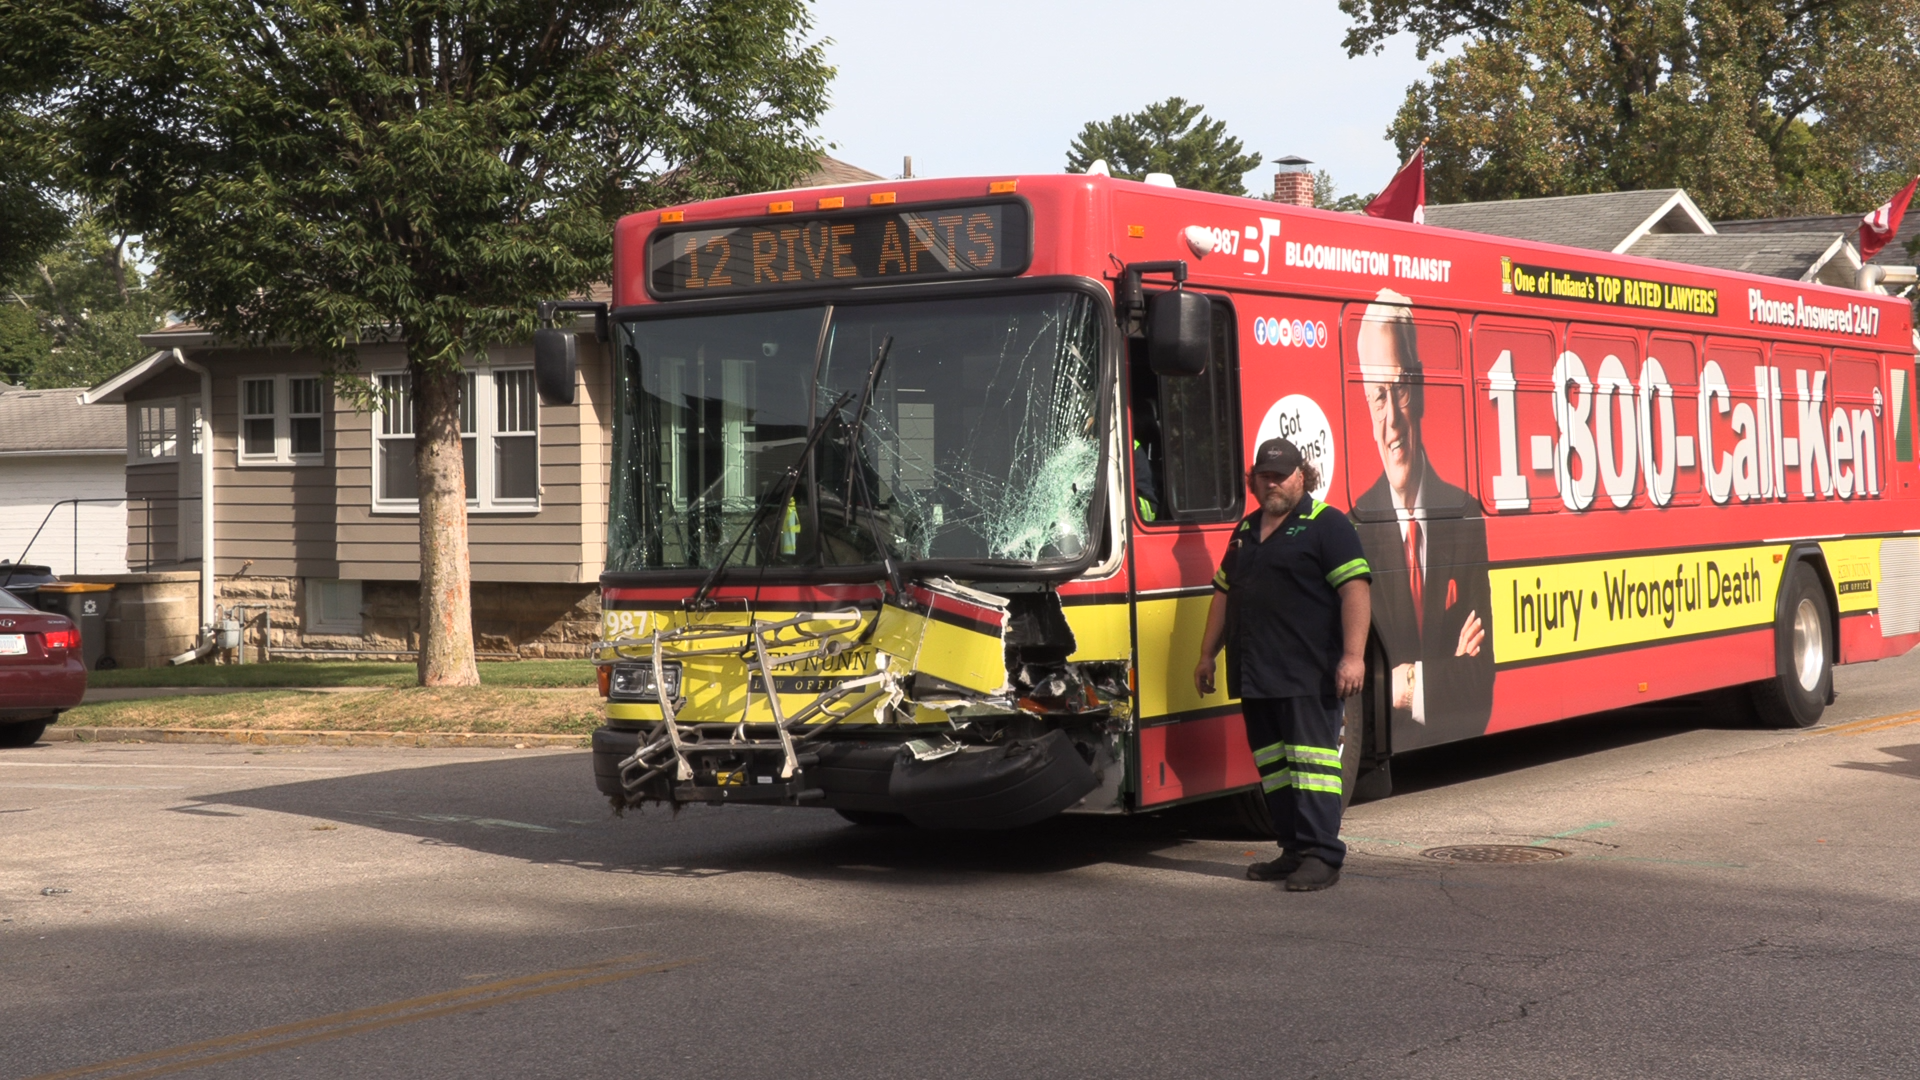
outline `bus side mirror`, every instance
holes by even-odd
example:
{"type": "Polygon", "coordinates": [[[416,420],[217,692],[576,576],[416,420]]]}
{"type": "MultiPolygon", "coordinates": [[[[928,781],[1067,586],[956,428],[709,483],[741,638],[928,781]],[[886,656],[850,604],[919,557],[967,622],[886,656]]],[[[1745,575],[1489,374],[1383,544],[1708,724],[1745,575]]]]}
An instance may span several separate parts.
{"type": "Polygon", "coordinates": [[[535,381],[540,399],[546,404],[569,405],[574,403],[578,369],[577,338],[571,331],[553,328],[542,328],[534,330],[533,339],[535,381]]]}
{"type": "Polygon", "coordinates": [[[1210,301],[1203,295],[1183,289],[1176,289],[1153,296],[1148,306],[1147,353],[1150,368],[1156,375],[1168,377],[1191,377],[1200,375],[1206,370],[1210,356],[1212,337],[1212,315],[1210,301]]]}

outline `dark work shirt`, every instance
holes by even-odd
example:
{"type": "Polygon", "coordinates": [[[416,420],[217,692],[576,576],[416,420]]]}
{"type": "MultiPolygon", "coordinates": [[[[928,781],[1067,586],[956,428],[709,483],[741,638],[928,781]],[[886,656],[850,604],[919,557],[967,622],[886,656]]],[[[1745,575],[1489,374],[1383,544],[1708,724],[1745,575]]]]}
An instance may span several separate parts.
{"type": "Polygon", "coordinates": [[[1353,580],[1370,580],[1370,570],[1354,527],[1341,511],[1308,497],[1262,542],[1259,538],[1261,510],[1244,519],[1234,532],[1213,584],[1228,598],[1227,669],[1228,694],[1236,698],[1319,697],[1328,708],[1337,705],[1335,673],[1343,648],[1339,587],[1353,580]]]}

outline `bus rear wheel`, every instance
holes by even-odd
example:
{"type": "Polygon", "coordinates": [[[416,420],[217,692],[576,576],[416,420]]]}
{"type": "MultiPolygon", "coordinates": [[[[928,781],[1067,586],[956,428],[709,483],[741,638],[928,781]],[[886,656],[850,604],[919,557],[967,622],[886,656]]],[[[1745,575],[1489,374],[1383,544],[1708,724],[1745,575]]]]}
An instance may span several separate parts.
{"type": "Polygon", "coordinates": [[[1819,576],[1803,561],[1795,561],[1786,577],[1775,628],[1776,675],[1750,686],[1756,716],[1763,726],[1782,729],[1805,728],[1818,722],[1831,696],[1834,646],[1828,600],[1819,576]]]}

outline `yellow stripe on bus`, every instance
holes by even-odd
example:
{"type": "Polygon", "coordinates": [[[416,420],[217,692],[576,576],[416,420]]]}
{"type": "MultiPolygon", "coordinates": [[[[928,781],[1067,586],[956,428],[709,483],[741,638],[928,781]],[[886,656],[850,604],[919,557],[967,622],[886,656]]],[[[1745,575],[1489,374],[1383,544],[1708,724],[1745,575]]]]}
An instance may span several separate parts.
{"type": "Polygon", "coordinates": [[[1139,716],[1143,719],[1228,704],[1224,660],[1216,668],[1215,693],[1201,697],[1194,688],[1192,674],[1197,662],[1212,592],[1199,595],[1165,599],[1143,598],[1137,604],[1139,716]]]}
{"type": "Polygon", "coordinates": [[[1064,606],[1063,611],[1074,637],[1076,649],[1068,658],[1070,662],[1110,661],[1126,661],[1131,654],[1131,633],[1128,604],[1120,603],[1064,606]]]}
{"type": "Polygon", "coordinates": [[[1593,651],[1657,643],[1664,640],[1771,625],[1781,573],[1787,545],[1764,545],[1642,556],[1599,558],[1556,564],[1490,568],[1493,654],[1501,664],[1570,656],[1593,651]]]}
{"type": "Polygon", "coordinates": [[[1835,590],[1839,612],[1844,613],[1873,610],[1879,607],[1878,584],[1881,576],[1880,559],[1883,540],[1879,538],[1826,541],[1820,544],[1835,590]]]}

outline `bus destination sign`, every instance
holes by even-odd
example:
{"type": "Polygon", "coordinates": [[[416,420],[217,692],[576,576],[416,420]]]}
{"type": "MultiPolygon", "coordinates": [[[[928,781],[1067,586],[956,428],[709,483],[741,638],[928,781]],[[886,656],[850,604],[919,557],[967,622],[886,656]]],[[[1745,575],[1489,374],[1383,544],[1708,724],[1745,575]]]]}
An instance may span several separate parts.
{"type": "Polygon", "coordinates": [[[1029,216],[1024,202],[999,202],[786,218],[717,228],[662,231],[650,238],[648,254],[652,293],[663,299],[679,299],[835,284],[856,284],[1006,275],[1025,270],[1030,244],[1029,216]]]}

